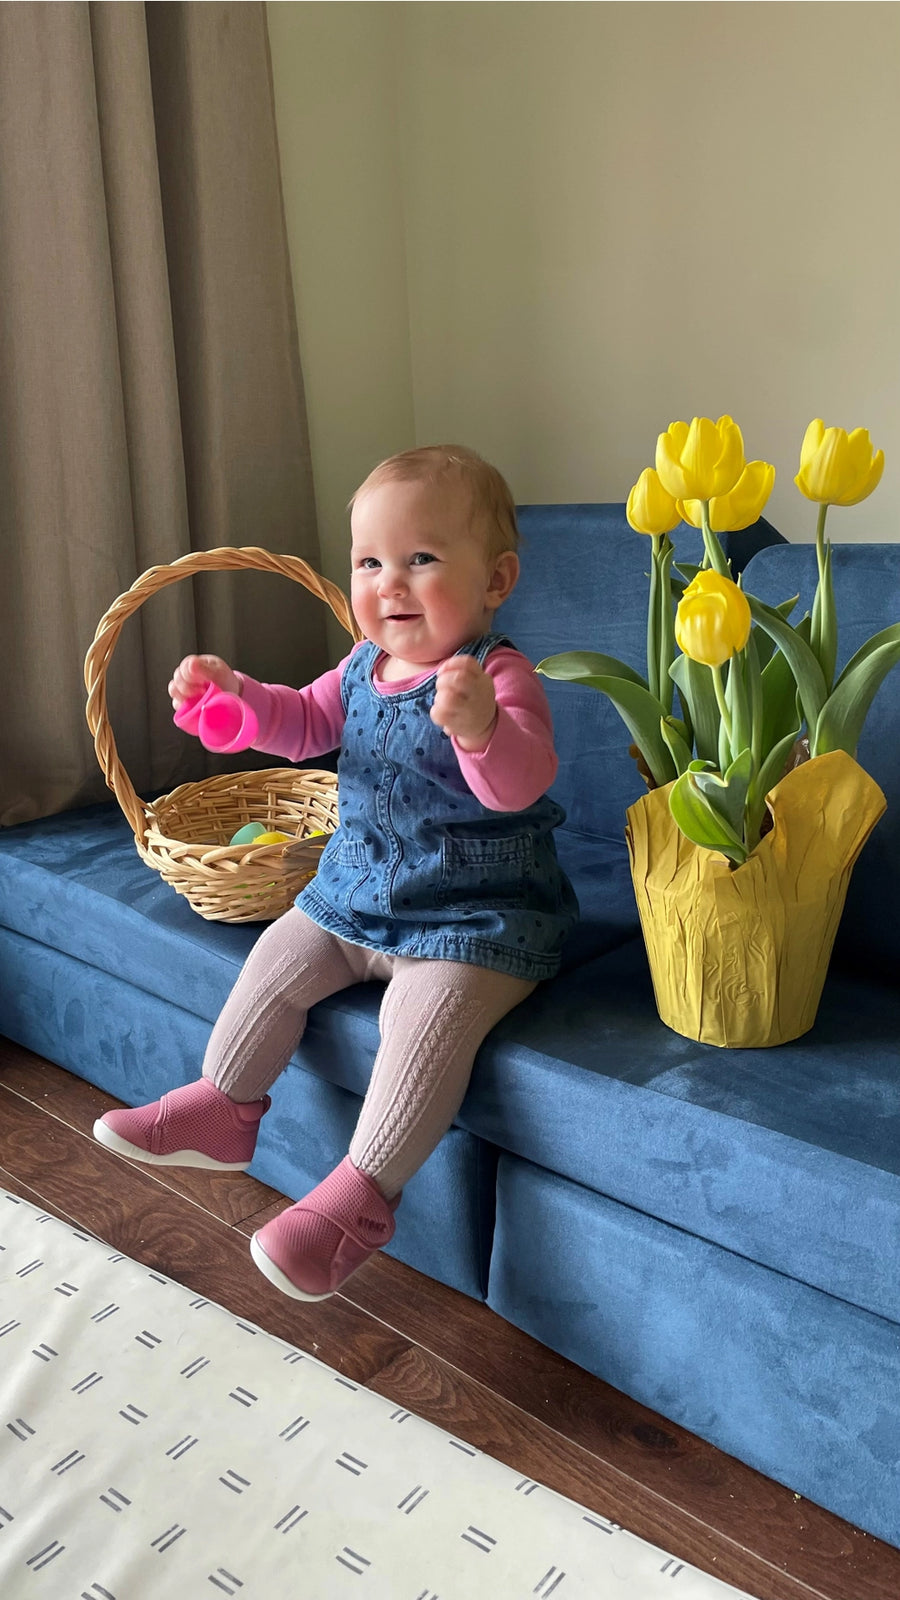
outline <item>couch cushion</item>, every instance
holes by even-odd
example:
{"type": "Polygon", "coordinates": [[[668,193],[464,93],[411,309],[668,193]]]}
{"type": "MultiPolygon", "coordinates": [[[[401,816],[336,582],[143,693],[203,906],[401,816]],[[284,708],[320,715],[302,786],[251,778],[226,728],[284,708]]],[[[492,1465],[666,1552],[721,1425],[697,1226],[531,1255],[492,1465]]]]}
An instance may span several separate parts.
{"type": "MultiPolygon", "coordinates": [[[[865,973],[876,972],[895,984],[900,966],[900,811],[900,666],[894,668],[882,685],[869,712],[858,750],[858,760],[883,789],[889,806],[864,849],[855,868],[835,948],[836,963],[865,973]]],[[[839,668],[872,636],[900,620],[900,544],[834,545],[833,552],[834,586],[839,624],[839,668]]],[[[744,582],[749,592],[772,604],[798,593],[801,598],[791,620],[811,609],[817,573],[814,547],[786,545],[759,553],[748,565],[744,582]]]]}
{"type": "Polygon", "coordinates": [[[260,928],[256,925],[232,925],[205,921],[138,856],[131,830],[116,803],[61,814],[0,831],[0,925],[63,952],[212,1021],[218,1013],[260,928]]]}
{"type": "Polygon", "coordinates": [[[514,1158],[503,1157],[499,1167],[497,1221],[488,1303],[501,1316],[648,1406],[804,1496],[892,1543],[900,1543],[900,1409],[897,1380],[898,1327],[893,1324],[514,1158]]]}
{"type": "MultiPolygon", "coordinates": [[[[140,1104],[196,1077],[209,1034],[209,1023],[176,1005],[57,950],[0,927],[0,1031],[130,1104],[140,1104]]],[[[496,1153],[463,1130],[454,1127],[406,1186],[390,1253],[432,1277],[479,1299],[484,1297],[494,1213],[496,1153]]],[[[345,1154],[359,1113],[360,1097],[305,1069],[302,1052],[288,1066],[273,1092],[273,1107],[263,1123],[251,1173],[296,1199],[309,1192],[345,1154]]]]}
{"type": "Polygon", "coordinates": [[[803,1038],[779,1048],[735,1051],[697,1044],[672,1032],[658,1020],[642,942],[636,941],[539,989],[495,1028],[482,1048],[458,1122],[491,1143],[590,1188],[848,1301],[900,1322],[900,1002],[898,993],[851,976],[830,976],[814,1029],[803,1038]]]}

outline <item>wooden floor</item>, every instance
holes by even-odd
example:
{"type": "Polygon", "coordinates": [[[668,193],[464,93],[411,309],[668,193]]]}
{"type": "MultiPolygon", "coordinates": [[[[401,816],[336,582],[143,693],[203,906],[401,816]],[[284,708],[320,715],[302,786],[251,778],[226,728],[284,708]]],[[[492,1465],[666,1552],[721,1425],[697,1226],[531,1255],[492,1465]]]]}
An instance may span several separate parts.
{"type": "Polygon", "coordinates": [[[304,1349],[335,1368],[533,1478],[762,1600],[896,1600],[900,1593],[900,1553],[812,1505],[637,1404],[507,1324],[487,1308],[381,1255],[374,1258],[332,1299],[310,1307],[283,1297],[254,1269],[247,1246],[248,1234],[284,1205],[284,1197],[245,1175],[221,1175],[134,1166],[95,1144],[90,1135],[94,1118],[120,1102],[16,1045],[0,1039],[0,1184],[44,1209],[86,1227],[122,1251],[304,1349]]]}

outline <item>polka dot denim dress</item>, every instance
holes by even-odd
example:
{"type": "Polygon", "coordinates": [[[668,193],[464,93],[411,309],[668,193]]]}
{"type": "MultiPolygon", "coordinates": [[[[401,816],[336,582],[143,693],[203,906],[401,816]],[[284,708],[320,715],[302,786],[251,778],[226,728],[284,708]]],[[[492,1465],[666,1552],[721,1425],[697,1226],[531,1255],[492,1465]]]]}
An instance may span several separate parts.
{"type": "MultiPolygon", "coordinates": [[[[316,876],[295,902],[314,921],[350,942],[391,954],[468,962],[532,981],[554,976],[559,967],[562,944],[578,913],[574,893],[558,863],[552,832],[565,818],[562,809],[545,795],[523,811],[503,813],[487,809],[467,787],[450,740],[429,718],[435,695],[435,676],[408,690],[381,694],[371,681],[378,648],[367,642],[351,656],[341,681],[346,718],[338,767],[340,826],[323,853],[316,876]]],[[[482,664],[492,648],[511,641],[492,633],[462,648],[482,664]]]]}

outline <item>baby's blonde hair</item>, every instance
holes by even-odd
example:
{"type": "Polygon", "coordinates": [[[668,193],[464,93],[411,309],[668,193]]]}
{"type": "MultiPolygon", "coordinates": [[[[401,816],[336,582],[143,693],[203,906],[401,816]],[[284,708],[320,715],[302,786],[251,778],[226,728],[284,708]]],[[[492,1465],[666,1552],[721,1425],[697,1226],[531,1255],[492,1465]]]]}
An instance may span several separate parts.
{"type": "Polygon", "coordinates": [[[518,548],[519,538],[514,501],[510,489],[500,472],[470,448],[452,445],[433,445],[401,452],[379,463],[359,487],[350,501],[350,510],[363,493],[389,482],[421,481],[440,491],[464,490],[468,496],[472,522],[484,521],[488,556],[492,558],[518,548]]]}

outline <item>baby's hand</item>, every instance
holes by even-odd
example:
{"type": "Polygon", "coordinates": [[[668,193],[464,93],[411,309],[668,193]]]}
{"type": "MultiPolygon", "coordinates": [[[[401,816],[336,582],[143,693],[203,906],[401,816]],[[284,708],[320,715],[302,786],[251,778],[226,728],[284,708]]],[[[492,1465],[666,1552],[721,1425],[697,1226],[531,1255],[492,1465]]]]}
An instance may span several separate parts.
{"type": "Polygon", "coordinates": [[[176,669],[168,689],[175,711],[179,710],[184,702],[202,693],[209,683],[215,684],[218,688],[239,696],[241,692],[241,681],[227,664],[219,657],[212,655],[190,655],[185,657],[176,669]]]}
{"type": "Polygon", "coordinates": [[[462,750],[478,752],[486,748],[496,723],[497,709],[493,680],[472,656],[456,656],[442,663],[437,672],[437,688],[430,718],[456,739],[462,750]]]}

